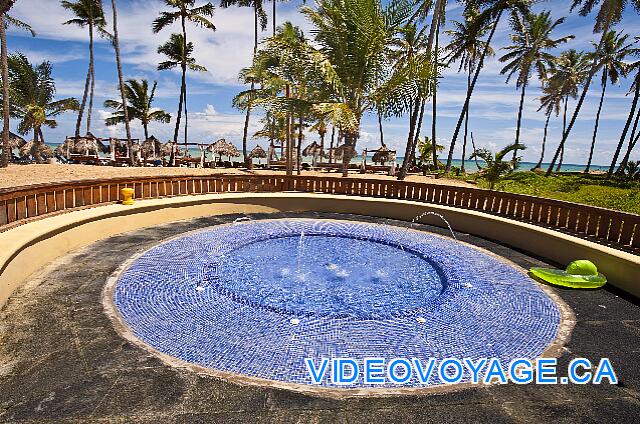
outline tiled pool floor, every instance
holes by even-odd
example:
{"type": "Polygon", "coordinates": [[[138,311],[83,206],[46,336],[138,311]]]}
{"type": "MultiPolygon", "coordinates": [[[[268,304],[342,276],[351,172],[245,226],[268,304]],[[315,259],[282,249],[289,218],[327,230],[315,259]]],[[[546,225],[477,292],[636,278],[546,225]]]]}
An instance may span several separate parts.
{"type": "MultiPolygon", "coordinates": [[[[388,225],[321,219],[281,219],[252,221],[216,226],[168,240],[139,255],[110,281],[105,298],[106,307],[113,310],[119,327],[151,348],[176,359],[178,365],[195,364],[218,376],[217,371],[284,384],[302,385],[321,393],[321,387],[364,388],[379,394],[389,387],[444,388],[441,376],[436,374],[427,383],[419,382],[417,372],[404,384],[365,384],[362,378],[348,385],[338,385],[328,377],[315,386],[304,359],[350,358],[360,362],[365,358],[418,358],[426,363],[429,358],[498,358],[505,364],[516,358],[535,358],[545,354],[555,354],[568,335],[574,320],[563,301],[555,300],[517,266],[452,238],[388,225]]],[[[466,372],[461,383],[471,378],[466,372]]]]}
{"type": "MultiPolygon", "coordinates": [[[[132,254],[152,248],[159,240],[214,225],[232,222],[237,216],[198,219],[164,225],[106,239],[62,258],[33,277],[31,282],[16,293],[0,313],[0,422],[131,422],[312,423],[547,422],[561,423],[592,422],[634,422],[640,414],[640,308],[635,301],[608,290],[590,291],[552,290],[574,309],[577,323],[560,360],[561,367],[577,355],[595,359],[605,356],[610,357],[621,381],[618,386],[492,386],[436,395],[336,400],[319,398],[283,390],[238,385],[166,365],[154,355],[125,340],[116,332],[101,303],[104,283],[132,254]]],[[[504,257],[525,268],[545,265],[535,258],[475,237],[459,234],[459,238],[504,257]]],[[[254,219],[294,217],[344,219],[404,226],[409,224],[374,218],[329,214],[255,214],[254,219]]],[[[439,229],[421,227],[429,231],[445,233],[439,229]]]]}

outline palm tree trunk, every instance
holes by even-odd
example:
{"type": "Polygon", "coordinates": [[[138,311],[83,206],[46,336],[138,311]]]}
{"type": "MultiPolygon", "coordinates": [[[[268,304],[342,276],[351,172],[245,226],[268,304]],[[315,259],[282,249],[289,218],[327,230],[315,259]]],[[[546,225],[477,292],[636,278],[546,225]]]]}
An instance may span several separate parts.
{"type": "MultiPolygon", "coordinates": [[[[287,176],[291,176],[293,173],[292,150],[291,118],[291,114],[288,110],[286,118],[286,172],[287,176]]],[[[287,84],[285,88],[285,96],[288,100],[290,97],[290,86],[287,84]]]]}
{"type": "MultiPolygon", "coordinates": [[[[522,87],[520,100],[518,113],[516,130],[515,143],[517,145],[519,145],[520,138],[521,126],[523,112],[523,108],[527,83],[526,81],[522,83],[522,87]]],[[[512,161],[515,165],[516,161],[516,158],[518,150],[513,151],[512,161]]]]}
{"type": "Polygon", "coordinates": [[[612,177],[617,160],[617,158],[626,138],[626,134],[627,134],[640,97],[640,71],[636,74],[635,81],[635,86],[634,97],[632,102],[631,111],[626,122],[617,147],[616,152],[614,156],[607,174],[607,179],[610,179],[612,177]]]}
{"type": "Polygon", "coordinates": [[[332,131],[330,144],[329,155],[329,159],[328,157],[329,163],[332,163],[333,162],[333,158],[335,142],[335,135],[336,133],[335,129],[335,125],[332,124],[332,131]]]}
{"type": "Polygon", "coordinates": [[[186,19],[184,15],[182,15],[181,20],[182,31],[183,35],[184,47],[184,54],[182,66],[182,80],[183,102],[185,122],[184,134],[185,156],[188,152],[188,132],[187,91],[186,73],[187,69],[187,48],[188,44],[187,40],[186,23],[186,19]]]}
{"type": "Polygon", "coordinates": [[[410,109],[409,132],[406,145],[404,157],[402,165],[398,174],[398,180],[403,180],[406,176],[408,168],[410,162],[411,152],[419,112],[420,100],[418,96],[412,103],[410,109]]]}
{"type": "Polygon", "coordinates": [[[273,14],[272,18],[273,32],[273,36],[275,36],[276,32],[276,10],[277,12],[276,1],[278,0],[272,0],[273,6],[273,14]]]}
{"type": "Polygon", "coordinates": [[[188,115],[187,98],[186,91],[187,93],[186,78],[185,76],[185,85],[184,89],[185,95],[183,102],[184,114],[184,136],[185,156],[188,152],[188,115]]]}
{"type": "Polygon", "coordinates": [[[89,101],[87,112],[87,121],[86,123],[87,133],[89,133],[91,129],[91,123],[93,103],[95,86],[95,72],[94,49],[94,41],[93,26],[91,23],[89,26],[89,36],[90,40],[89,44],[90,58],[89,66],[91,78],[89,101]]]}
{"type": "MultiPolygon", "coordinates": [[[[171,153],[170,162],[171,166],[175,165],[175,146],[178,141],[179,132],[181,120],[186,87],[186,58],[183,58],[181,65],[182,74],[181,79],[181,87],[179,101],[179,105],[177,113],[176,123],[174,131],[173,144],[171,153]]],[[[184,50],[186,54],[187,48],[185,35],[186,31],[184,29],[183,32],[184,50]]],[[[184,27],[184,17],[183,19],[183,29],[184,27]]]]}
{"type": "MultiPolygon", "coordinates": [[[[437,172],[437,147],[436,149],[437,141],[436,143],[437,136],[436,132],[437,128],[437,84],[434,84],[433,88],[432,111],[431,131],[432,147],[432,158],[435,169],[437,172]]],[[[434,62],[437,70],[439,47],[439,27],[437,32],[436,30],[435,41],[435,49],[434,62]]],[[[440,26],[441,19],[439,18],[438,22],[438,26],[440,26]]]]}
{"type": "MultiPolygon", "coordinates": [[[[567,113],[569,96],[567,95],[566,94],[564,103],[563,122],[563,129],[562,134],[566,133],[567,123],[567,113]]],[[[560,156],[559,161],[556,168],[556,172],[559,172],[561,168],[563,162],[564,154],[564,146],[559,146],[560,152],[560,156]]]]}
{"type": "MultiPolygon", "coordinates": [[[[350,131],[344,135],[344,141],[342,171],[342,176],[347,178],[351,160],[354,156],[355,152],[355,146],[357,142],[357,138],[359,133],[359,130],[355,131],[350,131]]],[[[359,128],[359,125],[356,127],[359,128]]]]}
{"type": "Polygon", "coordinates": [[[113,43],[115,51],[119,85],[119,89],[121,94],[121,99],[123,107],[124,121],[126,133],[128,150],[129,150],[129,160],[131,164],[135,164],[132,153],[132,145],[130,124],[128,112],[127,103],[124,86],[124,82],[120,52],[117,18],[117,11],[116,0],[111,0],[113,17],[113,43]]]}
{"type": "MultiPolygon", "coordinates": [[[[464,139],[462,153],[461,162],[462,160],[460,171],[463,175],[466,171],[465,167],[466,145],[467,147],[468,128],[469,112],[468,109],[465,115],[464,139]]],[[[470,87],[471,81],[471,77],[472,67],[469,65],[467,76],[467,93],[470,87]]]]}
{"type": "Polygon", "coordinates": [[[558,163],[557,162],[556,172],[560,172],[563,162],[565,150],[563,145],[563,147],[560,153],[560,157],[558,163]]]}
{"type": "Polygon", "coordinates": [[[41,164],[42,162],[42,158],[40,154],[41,149],[40,148],[39,132],[40,128],[36,126],[33,131],[34,135],[32,148],[32,152],[35,158],[37,164],[41,164]]]}
{"type": "Polygon", "coordinates": [[[3,104],[3,120],[2,143],[2,149],[3,153],[0,162],[0,167],[7,167],[11,157],[10,140],[10,133],[9,135],[10,125],[9,78],[8,73],[8,59],[5,17],[3,12],[0,18],[0,58],[2,69],[2,82],[3,104]]]}
{"type": "Polygon", "coordinates": [[[534,169],[540,169],[544,158],[546,143],[548,131],[548,127],[551,115],[551,113],[550,112],[547,116],[544,128],[544,132],[541,151],[541,155],[539,160],[534,169]]]}
{"type": "MultiPolygon", "coordinates": [[[[79,138],[81,134],[81,127],[85,108],[87,104],[87,100],[89,92],[91,80],[91,59],[90,59],[86,77],[85,84],[82,101],[81,102],[76,123],[75,133],[75,137],[79,138]]],[[[90,39],[92,38],[92,26],[90,23],[89,27],[90,39]]],[[[92,48],[90,43],[90,45],[90,51],[92,48]]],[[[91,52],[90,55],[91,58],[91,52]]]]}
{"type": "Polygon", "coordinates": [[[297,170],[297,175],[300,175],[301,171],[301,161],[302,163],[301,149],[303,133],[303,119],[302,115],[299,115],[299,122],[297,148],[296,154],[297,170]]]}
{"type": "Polygon", "coordinates": [[[480,72],[483,66],[485,58],[491,42],[504,10],[502,8],[498,13],[493,27],[486,42],[485,48],[482,53],[475,71],[471,86],[467,93],[467,95],[453,135],[448,155],[446,167],[446,172],[450,172],[454,149],[455,149],[455,145],[464,117],[468,110],[470,98],[478,78],[480,72]]]}
{"type": "Polygon", "coordinates": [[[617,171],[615,172],[620,173],[625,168],[629,160],[632,151],[640,138],[640,133],[636,134],[637,129],[640,118],[640,110],[636,115],[635,121],[634,122],[634,126],[630,137],[628,147],[624,157],[617,171]]]}
{"type": "Polygon", "coordinates": [[[398,175],[398,180],[404,180],[407,174],[410,165],[412,161],[413,152],[415,151],[414,142],[417,133],[419,136],[418,122],[421,121],[421,111],[424,112],[425,101],[423,101],[418,97],[414,102],[412,111],[410,117],[409,133],[405,150],[404,159],[398,175]]]}
{"type": "MultiPolygon", "coordinates": [[[[437,165],[437,152],[436,143],[437,136],[436,132],[437,128],[437,84],[434,84],[433,88],[432,111],[431,131],[432,147],[433,145],[432,154],[432,158],[435,170],[436,171],[438,170],[437,165]]],[[[435,38],[435,63],[437,64],[438,60],[439,38],[439,31],[437,31],[435,38]]]]}
{"type": "Polygon", "coordinates": [[[380,110],[378,110],[378,119],[380,138],[380,142],[381,146],[386,147],[384,140],[384,136],[382,119],[382,115],[380,110]]]}
{"type": "MultiPolygon", "coordinates": [[[[587,94],[592,80],[597,70],[599,62],[600,54],[606,35],[608,32],[608,28],[604,28],[602,34],[601,38],[595,52],[592,65],[583,87],[583,90],[577,104],[568,126],[563,132],[562,140],[545,175],[548,176],[553,172],[553,168],[561,152],[564,153],[564,147],[567,139],[576,121],[587,94]]],[[[617,155],[615,155],[614,160],[617,160],[617,155]]]]}
{"type": "Polygon", "coordinates": [[[602,91],[599,102],[599,105],[596,116],[592,141],[588,161],[584,173],[588,174],[589,173],[592,162],[595,145],[596,142],[598,129],[600,116],[605,95],[607,84],[607,70],[606,66],[603,70],[603,80],[602,91]]]}
{"type": "MultiPolygon", "coordinates": [[[[143,121],[142,123],[144,131],[145,141],[149,139],[148,130],[148,123],[147,123],[143,121]]],[[[155,143],[154,144],[155,146],[155,143]]]]}
{"type": "MultiPolygon", "coordinates": [[[[247,168],[251,168],[251,161],[248,157],[248,149],[247,145],[248,133],[248,129],[250,120],[251,106],[251,98],[249,98],[246,107],[247,107],[244,126],[242,146],[245,165],[247,168]]],[[[253,6],[254,10],[254,40],[253,55],[254,61],[257,52],[258,46],[258,14],[257,3],[254,2],[253,6]]],[[[255,89],[255,82],[252,78],[250,89],[251,97],[255,89]]]]}

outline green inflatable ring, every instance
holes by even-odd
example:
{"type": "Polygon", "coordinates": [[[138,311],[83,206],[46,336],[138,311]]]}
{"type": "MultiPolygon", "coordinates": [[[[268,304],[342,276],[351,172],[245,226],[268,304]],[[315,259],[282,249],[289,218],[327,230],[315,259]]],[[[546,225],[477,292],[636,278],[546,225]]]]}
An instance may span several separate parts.
{"type": "Polygon", "coordinates": [[[590,260],[577,260],[570,263],[565,270],[561,270],[549,268],[543,268],[535,267],[530,269],[531,274],[541,280],[548,283],[564,287],[580,289],[592,289],[599,288],[605,285],[607,281],[606,277],[597,271],[597,267],[590,260]]]}

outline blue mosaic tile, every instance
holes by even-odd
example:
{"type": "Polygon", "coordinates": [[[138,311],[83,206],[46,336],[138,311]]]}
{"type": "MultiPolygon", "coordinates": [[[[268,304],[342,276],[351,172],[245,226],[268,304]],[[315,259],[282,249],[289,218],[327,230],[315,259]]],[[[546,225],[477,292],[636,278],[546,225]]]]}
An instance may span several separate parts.
{"type": "MultiPolygon", "coordinates": [[[[506,361],[519,357],[536,358],[555,338],[561,321],[559,308],[536,283],[517,269],[487,253],[446,237],[390,226],[356,222],[303,219],[284,219],[246,222],[213,227],[162,243],[140,256],[120,276],[114,289],[114,304],[136,336],[157,350],[184,361],[218,370],[289,383],[312,384],[303,360],[308,357],[349,357],[360,360],[366,357],[471,358],[496,357],[506,361]]],[[[411,380],[407,386],[417,386],[419,382],[411,380]]],[[[442,384],[435,378],[430,385],[442,384]]]]}

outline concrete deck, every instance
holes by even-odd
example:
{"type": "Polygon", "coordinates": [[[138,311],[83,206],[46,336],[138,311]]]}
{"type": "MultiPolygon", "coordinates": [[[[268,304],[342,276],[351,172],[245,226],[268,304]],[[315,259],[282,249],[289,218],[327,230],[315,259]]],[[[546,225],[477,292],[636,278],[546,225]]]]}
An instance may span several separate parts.
{"type": "MultiPolygon", "coordinates": [[[[191,230],[232,221],[239,215],[195,219],[138,230],[135,234],[115,236],[95,243],[59,259],[31,278],[29,283],[14,293],[0,313],[0,422],[139,422],[302,423],[555,422],[635,422],[640,414],[640,308],[636,299],[622,297],[618,292],[605,290],[591,291],[554,290],[575,312],[577,323],[559,363],[560,371],[573,357],[582,356],[595,360],[605,356],[611,359],[620,380],[619,385],[520,386],[512,385],[477,388],[439,395],[329,400],[280,390],[240,386],[165,365],[156,357],[122,339],[115,331],[101,304],[101,292],[106,280],[124,260],[166,238],[191,230]]],[[[476,237],[458,234],[461,240],[475,244],[507,258],[526,268],[544,264],[537,259],[476,237]]],[[[254,214],[255,219],[285,216],[314,216],[371,221],[406,226],[405,222],[357,216],[311,213],[298,214],[254,214]]],[[[440,228],[421,226],[426,230],[442,233],[440,228]]]]}

